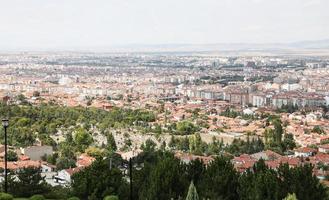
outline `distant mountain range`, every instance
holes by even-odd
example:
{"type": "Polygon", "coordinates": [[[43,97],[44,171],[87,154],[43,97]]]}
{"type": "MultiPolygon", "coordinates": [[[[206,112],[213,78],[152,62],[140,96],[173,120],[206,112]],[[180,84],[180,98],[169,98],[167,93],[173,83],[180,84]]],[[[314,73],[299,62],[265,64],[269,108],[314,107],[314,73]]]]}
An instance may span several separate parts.
{"type": "MultiPolygon", "coordinates": [[[[147,45],[140,44],[128,45],[120,45],[109,48],[112,50],[119,51],[148,51],[146,52],[155,51],[179,51],[177,52],[184,51],[218,51],[268,51],[291,50],[321,50],[321,49],[325,50],[329,50],[329,39],[326,40],[308,41],[295,42],[291,43],[228,43],[206,44],[169,44],[147,45]]],[[[105,46],[104,50],[107,48],[105,46]]]]}
{"type": "Polygon", "coordinates": [[[306,53],[311,54],[315,52],[319,55],[329,56],[329,38],[324,40],[305,41],[286,43],[226,43],[204,44],[138,44],[116,45],[89,46],[61,47],[59,46],[55,48],[39,46],[41,47],[11,48],[13,49],[6,49],[11,52],[23,51],[25,52],[32,51],[42,52],[46,51],[51,52],[57,51],[88,52],[109,52],[107,53],[115,52],[113,53],[122,52],[122,53],[129,52],[145,52],[149,53],[166,52],[168,53],[173,52],[185,52],[189,53],[198,52],[226,53],[230,52],[239,53],[259,53],[282,54],[296,54],[301,55],[306,53]]]}

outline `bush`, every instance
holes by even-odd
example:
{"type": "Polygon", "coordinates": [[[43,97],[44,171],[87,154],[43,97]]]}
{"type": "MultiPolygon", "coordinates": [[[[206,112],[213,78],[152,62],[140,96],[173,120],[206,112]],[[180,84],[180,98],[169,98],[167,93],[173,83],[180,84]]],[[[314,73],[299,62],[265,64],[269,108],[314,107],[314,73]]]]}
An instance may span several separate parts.
{"type": "Polygon", "coordinates": [[[70,194],[70,190],[69,188],[65,188],[61,186],[56,186],[52,187],[50,192],[43,194],[46,199],[67,199],[73,195],[70,194]]]}
{"type": "Polygon", "coordinates": [[[119,200],[118,196],[112,195],[108,195],[110,196],[107,196],[103,199],[106,200],[119,200]]]}
{"type": "Polygon", "coordinates": [[[30,197],[30,200],[45,200],[45,197],[42,195],[32,195],[34,196],[30,197]]]}
{"type": "Polygon", "coordinates": [[[9,194],[5,193],[0,193],[0,200],[13,200],[13,196],[9,194]]]}
{"type": "Polygon", "coordinates": [[[71,197],[66,200],[81,200],[77,197],[71,197]]]}

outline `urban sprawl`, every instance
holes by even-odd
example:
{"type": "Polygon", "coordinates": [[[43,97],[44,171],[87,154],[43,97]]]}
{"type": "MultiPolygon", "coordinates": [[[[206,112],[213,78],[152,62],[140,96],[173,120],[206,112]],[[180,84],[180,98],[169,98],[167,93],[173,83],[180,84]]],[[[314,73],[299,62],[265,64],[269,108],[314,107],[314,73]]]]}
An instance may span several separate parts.
{"type": "MultiPolygon", "coordinates": [[[[0,85],[1,111],[11,108],[11,117],[6,113],[0,113],[4,117],[9,117],[9,131],[22,136],[9,137],[9,150],[14,153],[12,160],[8,162],[8,169],[13,171],[28,167],[37,167],[41,169],[47,183],[53,186],[60,185],[66,186],[71,184],[71,176],[94,162],[97,154],[101,154],[110,148],[126,160],[135,157],[150,148],[168,150],[174,153],[175,157],[186,163],[200,158],[206,165],[221,153],[231,155],[231,162],[237,171],[243,172],[253,167],[256,162],[263,159],[269,168],[276,169],[283,163],[287,163],[291,168],[310,163],[314,165],[313,172],[324,184],[329,184],[329,57],[306,55],[267,55],[259,56],[249,55],[229,56],[212,53],[83,53],[63,52],[61,53],[9,53],[0,55],[0,85]],[[86,116],[95,111],[103,112],[109,120],[100,122],[91,117],[88,125],[78,117],[75,122],[59,121],[63,118],[70,118],[65,109],[74,109],[86,116]],[[71,157],[65,154],[68,150],[64,146],[68,139],[68,133],[77,146],[71,157]],[[118,122],[110,121],[113,112],[124,115],[129,111],[128,120],[124,117],[118,122]],[[28,117],[28,106],[39,108],[41,115],[28,117]],[[46,129],[35,128],[42,119],[48,119],[46,129]],[[46,113],[55,106],[62,110],[50,117],[46,113]],[[146,117],[136,117],[134,112],[140,112],[146,117]]],[[[0,149],[0,167],[4,168],[4,145],[0,149]]],[[[127,168],[123,167],[122,172],[128,176],[127,168]]]]}

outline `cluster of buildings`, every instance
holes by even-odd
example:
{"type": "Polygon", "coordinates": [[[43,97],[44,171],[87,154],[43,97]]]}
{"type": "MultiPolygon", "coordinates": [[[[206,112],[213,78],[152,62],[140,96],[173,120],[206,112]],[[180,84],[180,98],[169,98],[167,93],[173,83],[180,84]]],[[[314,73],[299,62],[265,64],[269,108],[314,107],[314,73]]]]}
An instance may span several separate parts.
{"type": "MultiPolygon", "coordinates": [[[[235,157],[231,159],[232,164],[237,171],[241,173],[245,172],[248,170],[252,170],[255,163],[262,159],[268,167],[275,170],[283,164],[287,164],[290,168],[306,165],[304,164],[309,164],[313,165],[313,174],[325,182],[329,173],[328,167],[329,165],[329,144],[319,146],[317,149],[306,147],[297,148],[293,151],[291,155],[281,155],[275,152],[268,150],[252,154],[244,154],[235,157]]],[[[188,153],[176,152],[175,157],[179,159],[184,163],[188,163],[194,160],[198,159],[206,165],[210,164],[215,158],[214,156],[198,156],[188,153]]]]}
{"type": "MultiPolygon", "coordinates": [[[[85,167],[91,165],[95,158],[91,157],[86,154],[82,154],[77,157],[76,166],[75,168],[71,168],[59,170],[57,169],[56,165],[49,163],[43,158],[53,155],[54,152],[52,146],[42,145],[38,145],[34,146],[30,146],[25,148],[19,148],[9,147],[9,149],[17,154],[17,161],[7,161],[7,169],[10,171],[16,172],[25,168],[36,168],[40,169],[42,175],[45,179],[46,182],[53,186],[60,185],[67,185],[71,183],[71,176],[85,167]]],[[[0,145],[0,169],[3,170],[5,169],[4,156],[4,145],[0,145]]],[[[0,182],[4,181],[2,175],[0,178],[0,182]]]]}
{"type": "Polygon", "coordinates": [[[151,101],[156,101],[164,97],[179,99],[186,98],[212,100],[223,100],[243,106],[252,105],[258,107],[279,107],[286,104],[294,104],[302,106],[315,106],[327,104],[329,81],[329,74],[328,61],[324,58],[306,58],[258,56],[246,56],[234,57],[211,55],[183,55],[167,54],[163,55],[135,54],[79,54],[75,53],[49,54],[15,54],[1,55],[0,60],[6,61],[0,66],[0,71],[3,75],[0,80],[0,95],[13,97],[21,93],[31,97],[34,91],[38,91],[46,102],[52,100],[69,106],[86,104],[86,97],[93,97],[95,102],[101,103],[105,98],[119,101],[112,104],[119,104],[129,96],[138,100],[147,98],[151,101]]]}

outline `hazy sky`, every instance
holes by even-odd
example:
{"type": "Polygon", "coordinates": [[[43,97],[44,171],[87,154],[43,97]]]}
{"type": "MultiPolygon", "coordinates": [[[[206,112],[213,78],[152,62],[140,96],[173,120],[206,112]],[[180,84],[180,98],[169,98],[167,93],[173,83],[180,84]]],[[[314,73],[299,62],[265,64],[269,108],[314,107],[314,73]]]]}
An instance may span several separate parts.
{"type": "Polygon", "coordinates": [[[302,40],[317,40],[329,38],[329,0],[0,0],[0,49],[16,49],[30,47],[56,48],[77,47],[123,45],[121,44],[159,44],[190,43],[255,42],[259,43],[266,42],[290,42],[302,40]]]}

